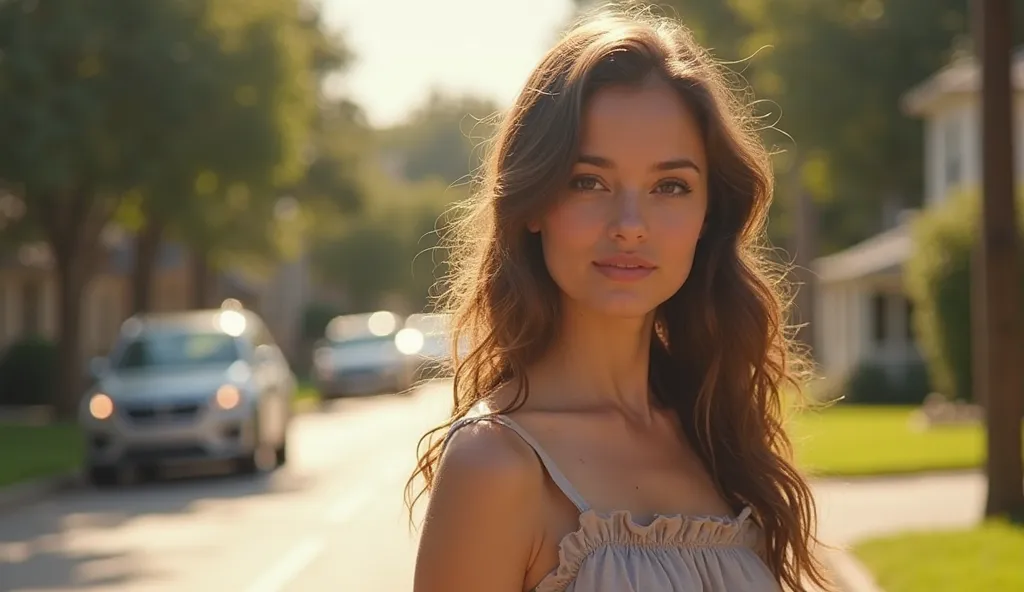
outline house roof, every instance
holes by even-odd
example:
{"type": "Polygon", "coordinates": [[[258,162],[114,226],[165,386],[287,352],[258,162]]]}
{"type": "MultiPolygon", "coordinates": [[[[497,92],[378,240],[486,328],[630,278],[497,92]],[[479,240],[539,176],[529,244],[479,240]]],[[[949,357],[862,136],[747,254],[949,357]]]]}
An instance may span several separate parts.
{"type": "Polygon", "coordinates": [[[899,225],[869,238],[840,252],[817,259],[812,263],[812,269],[818,277],[819,281],[826,283],[842,282],[881,274],[899,272],[911,253],[913,244],[909,221],[905,221],[899,225]]]}
{"type": "MultiPolygon", "coordinates": [[[[910,116],[921,116],[927,114],[939,100],[950,95],[979,93],[981,86],[981,71],[974,56],[957,59],[903,95],[902,104],[904,111],[910,116]]],[[[1012,57],[1012,78],[1014,89],[1018,91],[1024,90],[1024,48],[1017,48],[1012,57]]]]}

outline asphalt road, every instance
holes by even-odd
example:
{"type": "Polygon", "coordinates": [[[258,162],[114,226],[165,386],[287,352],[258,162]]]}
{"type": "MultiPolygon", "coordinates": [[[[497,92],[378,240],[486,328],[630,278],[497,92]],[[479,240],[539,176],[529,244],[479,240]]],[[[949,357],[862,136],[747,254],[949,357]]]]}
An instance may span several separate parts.
{"type": "Polygon", "coordinates": [[[413,466],[415,445],[420,435],[445,416],[450,404],[450,387],[442,383],[424,387],[410,395],[345,400],[298,418],[292,426],[288,466],[266,475],[247,477],[218,474],[215,467],[108,490],[86,488],[70,491],[0,516],[0,591],[62,591],[66,590],[267,592],[290,591],[410,591],[416,538],[409,526],[402,499],[403,486],[413,466]]]}

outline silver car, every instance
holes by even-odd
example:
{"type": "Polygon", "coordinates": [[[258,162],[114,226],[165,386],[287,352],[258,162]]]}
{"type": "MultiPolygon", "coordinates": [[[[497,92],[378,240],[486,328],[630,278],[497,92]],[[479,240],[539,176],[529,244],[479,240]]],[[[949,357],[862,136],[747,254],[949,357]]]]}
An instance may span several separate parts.
{"type": "Polygon", "coordinates": [[[319,343],[314,353],[314,365],[316,384],[323,399],[334,399],[346,396],[403,392],[412,385],[412,378],[418,359],[403,338],[405,334],[399,329],[401,320],[398,316],[385,310],[370,314],[345,315],[336,318],[329,324],[326,338],[319,343]]]}
{"type": "Polygon", "coordinates": [[[86,458],[89,475],[98,484],[116,483],[125,468],[149,467],[196,460],[230,460],[241,472],[254,472],[271,468],[286,462],[287,433],[296,381],[283,355],[260,318],[249,310],[225,309],[134,316],[126,321],[110,358],[94,360],[91,366],[97,384],[83,396],[78,419],[87,439],[86,458]]]}

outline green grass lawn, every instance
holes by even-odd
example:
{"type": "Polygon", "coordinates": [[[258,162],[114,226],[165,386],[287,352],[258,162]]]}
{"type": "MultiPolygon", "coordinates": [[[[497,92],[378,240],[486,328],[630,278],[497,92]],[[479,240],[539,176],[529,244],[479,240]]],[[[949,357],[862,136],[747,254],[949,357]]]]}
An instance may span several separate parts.
{"type": "MultiPolygon", "coordinates": [[[[75,469],[82,463],[83,443],[76,426],[72,424],[59,424],[42,426],[0,423],[0,450],[5,451],[0,456],[0,488],[19,482],[56,474],[75,469]]],[[[293,408],[298,412],[314,409],[319,405],[320,397],[316,389],[307,384],[301,384],[293,401],[293,408]]]]}
{"type": "Polygon", "coordinates": [[[60,424],[40,426],[8,424],[0,424],[0,450],[4,451],[0,457],[0,487],[22,481],[73,470],[79,466],[82,458],[83,444],[76,426],[69,424],[60,424]]]}
{"type": "Polygon", "coordinates": [[[292,407],[295,412],[302,412],[314,409],[320,404],[320,394],[315,387],[310,384],[302,381],[299,385],[292,403],[292,407]]]}
{"type": "Polygon", "coordinates": [[[871,475],[972,468],[981,466],[984,458],[984,433],[981,426],[938,427],[925,430],[915,428],[910,421],[914,407],[840,405],[818,411],[805,411],[794,418],[789,427],[796,451],[798,463],[811,475],[824,476],[871,475]]]}
{"type": "Polygon", "coordinates": [[[880,586],[887,592],[999,591],[1024,590],[1024,525],[993,521],[978,526],[970,530],[926,533],[909,533],[867,541],[855,546],[854,552],[874,574],[880,586]]]}

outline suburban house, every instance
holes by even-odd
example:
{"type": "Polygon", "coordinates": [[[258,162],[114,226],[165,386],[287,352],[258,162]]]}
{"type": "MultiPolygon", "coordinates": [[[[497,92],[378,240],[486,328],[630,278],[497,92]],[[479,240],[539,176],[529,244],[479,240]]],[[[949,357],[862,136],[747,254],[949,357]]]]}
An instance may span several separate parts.
{"type": "MultiPolygon", "coordinates": [[[[812,267],[817,277],[814,333],[817,360],[826,377],[843,378],[863,364],[878,364],[898,374],[911,362],[920,359],[910,320],[912,311],[903,286],[903,268],[913,249],[910,227],[913,213],[907,212],[889,229],[845,250],[816,260],[812,267]]],[[[924,124],[924,207],[929,208],[941,203],[957,190],[979,186],[981,173],[980,70],[974,58],[963,58],[955,61],[907,93],[903,99],[903,108],[908,116],[923,118],[924,124]]],[[[1015,146],[1015,170],[1018,178],[1024,178],[1024,52],[1018,50],[1013,57],[1012,80],[1014,90],[1015,146]]]]}
{"type": "MultiPolygon", "coordinates": [[[[51,254],[45,243],[27,243],[0,257],[0,355],[12,342],[33,335],[55,340],[58,333],[58,287],[51,254]]],[[[132,313],[131,278],[134,265],[134,241],[129,237],[115,234],[105,240],[106,258],[100,270],[86,288],[82,306],[82,330],[81,349],[84,360],[108,353],[124,320],[132,313]]],[[[269,278],[255,280],[233,273],[222,273],[216,279],[213,289],[215,299],[236,298],[261,314],[285,352],[290,354],[297,345],[301,316],[309,297],[307,265],[301,262],[281,264],[269,278]]],[[[187,248],[175,243],[165,243],[160,248],[154,273],[151,308],[155,313],[189,309],[192,279],[187,248]]]]}

